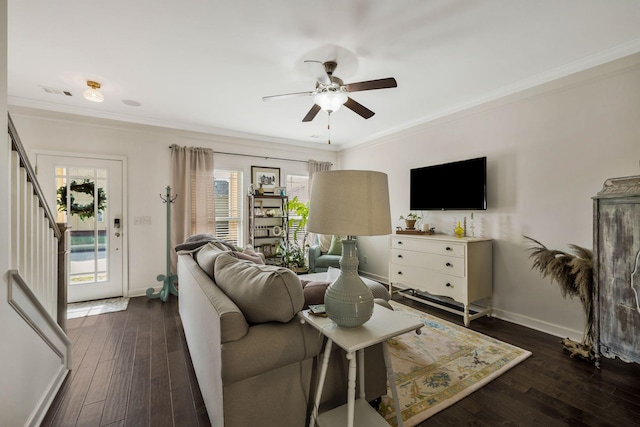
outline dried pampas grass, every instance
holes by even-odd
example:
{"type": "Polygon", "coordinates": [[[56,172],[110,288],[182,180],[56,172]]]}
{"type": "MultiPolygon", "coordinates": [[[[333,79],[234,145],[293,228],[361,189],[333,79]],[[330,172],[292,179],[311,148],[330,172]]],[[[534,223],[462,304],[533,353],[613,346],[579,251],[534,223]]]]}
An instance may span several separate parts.
{"type": "Polygon", "coordinates": [[[593,311],[592,302],[593,280],[593,251],[573,244],[569,245],[573,254],[558,250],[550,249],[535,239],[525,236],[523,237],[536,244],[528,249],[533,262],[532,269],[539,271],[543,278],[549,277],[559,284],[563,297],[578,297],[582,304],[587,319],[587,323],[582,342],[578,345],[569,345],[570,339],[562,340],[566,348],[571,351],[571,357],[577,355],[590,360],[594,357],[592,353],[593,335],[593,311]],[[575,351],[578,347],[582,351],[575,351]],[[584,352],[586,347],[588,351],[584,352]]]}

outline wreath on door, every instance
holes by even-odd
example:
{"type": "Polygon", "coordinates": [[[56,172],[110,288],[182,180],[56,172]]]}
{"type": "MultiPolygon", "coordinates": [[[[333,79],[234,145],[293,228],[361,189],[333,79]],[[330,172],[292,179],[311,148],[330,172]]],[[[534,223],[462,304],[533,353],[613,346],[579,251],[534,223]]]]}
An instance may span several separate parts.
{"type": "MultiPolygon", "coordinates": [[[[70,215],[77,215],[83,220],[94,217],[95,211],[95,183],[88,179],[85,179],[80,182],[73,180],[68,187],[72,190],[69,199],[71,210],[70,215]],[[81,204],[75,203],[74,193],[83,193],[91,196],[91,201],[86,204],[81,204]]],[[[67,186],[63,184],[57,191],[58,198],[57,203],[59,212],[67,212],[67,186]]],[[[106,207],[106,194],[102,188],[97,188],[97,195],[98,199],[97,204],[97,211],[103,211],[106,207]]]]}

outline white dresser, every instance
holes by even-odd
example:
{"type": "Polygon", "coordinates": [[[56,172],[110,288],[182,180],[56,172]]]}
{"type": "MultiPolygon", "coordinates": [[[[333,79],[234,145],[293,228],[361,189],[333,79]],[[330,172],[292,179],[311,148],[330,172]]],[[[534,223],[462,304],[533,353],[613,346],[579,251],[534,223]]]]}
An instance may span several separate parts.
{"type": "Polygon", "coordinates": [[[446,235],[396,235],[390,237],[389,293],[401,291],[404,296],[454,313],[463,314],[465,327],[471,320],[484,315],[491,316],[492,280],[492,239],[462,237],[458,238],[446,235]],[[451,298],[462,305],[462,310],[456,309],[455,305],[443,304],[434,299],[427,299],[416,297],[413,291],[443,297],[451,298]],[[469,308],[470,303],[486,299],[486,307],[470,315],[469,308]]]}

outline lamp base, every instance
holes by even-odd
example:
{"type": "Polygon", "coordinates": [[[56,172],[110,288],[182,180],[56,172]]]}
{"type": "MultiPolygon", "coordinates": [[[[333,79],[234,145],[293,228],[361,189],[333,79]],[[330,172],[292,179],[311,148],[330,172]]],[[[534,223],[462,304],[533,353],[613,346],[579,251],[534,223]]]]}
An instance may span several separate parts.
{"type": "Polygon", "coordinates": [[[343,254],[340,260],[341,270],[341,274],[327,289],[324,300],[327,316],[339,326],[344,327],[356,327],[362,325],[370,319],[373,313],[374,302],[372,292],[364,283],[357,273],[358,259],[355,252],[355,240],[351,239],[342,239],[343,254]]]}

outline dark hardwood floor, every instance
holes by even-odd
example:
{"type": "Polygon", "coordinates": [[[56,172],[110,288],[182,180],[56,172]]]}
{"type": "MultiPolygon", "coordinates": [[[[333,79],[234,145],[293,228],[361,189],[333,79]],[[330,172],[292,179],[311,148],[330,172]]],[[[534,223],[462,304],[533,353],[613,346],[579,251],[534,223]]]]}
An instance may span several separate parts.
{"type": "Polygon", "coordinates": [[[69,320],[67,325],[68,335],[73,344],[72,353],[73,368],[44,421],[43,426],[210,426],[188,352],[178,311],[177,299],[172,295],[166,303],[145,297],[131,298],[126,311],[104,314],[69,320]]]}
{"type": "MultiPolygon", "coordinates": [[[[131,299],[127,311],[69,320],[68,331],[73,344],[73,370],[48,413],[42,426],[209,426],[207,414],[197,385],[179,317],[176,298],[172,297],[166,303],[141,297],[131,299]]],[[[569,358],[563,351],[559,338],[496,319],[481,318],[471,322],[471,329],[531,351],[531,357],[461,401],[428,419],[418,426],[553,426],[640,426],[640,366],[604,358],[601,370],[586,362],[569,358]]],[[[462,317],[397,296],[395,300],[461,325],[462,317]]]]}

